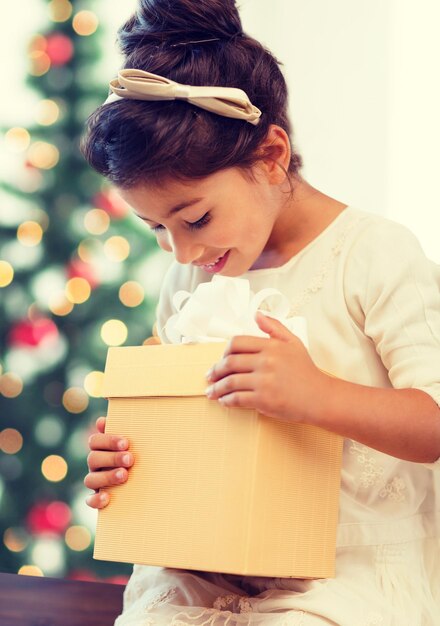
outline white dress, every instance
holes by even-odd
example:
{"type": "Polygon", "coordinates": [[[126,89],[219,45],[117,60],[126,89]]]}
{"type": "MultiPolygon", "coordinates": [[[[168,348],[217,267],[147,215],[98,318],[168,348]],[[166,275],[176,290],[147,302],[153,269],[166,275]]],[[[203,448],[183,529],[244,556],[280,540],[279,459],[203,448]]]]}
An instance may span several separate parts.
{"type": "MultiPolygon", "coordinates": [[[[403,461],[346,438],[344,446],[335,578],[315,580],[251,577],[136,565],[124,595],[124,613],[116,620],[116,626],[246,626],[440,626],[440,463],[422,464],[403,461]]],[[[318,367],[346,380],[368,386],[423,389],[440,405],[440,268],[427,260],[416,239],[404,226],[349,206],[313,241],[281,267],[249,271],[243,277],[248,279],[254,292],[268,286],[278,288],[291,301],[291,312],[307,317],[311,356],[318,367]]],[[[212,277],[199,268],[174,264],[166,274],[158,309],[159,331],[173,312],[170,298],[180,288],[191,292],[200,283],[212,277]]]]}

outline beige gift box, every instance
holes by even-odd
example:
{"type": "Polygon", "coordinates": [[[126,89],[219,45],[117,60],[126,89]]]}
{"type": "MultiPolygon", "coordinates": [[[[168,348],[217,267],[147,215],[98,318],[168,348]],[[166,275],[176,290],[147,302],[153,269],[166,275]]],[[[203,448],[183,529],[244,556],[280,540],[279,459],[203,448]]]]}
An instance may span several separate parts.
{"type": "Polygon", "coordinates": [[[207,370],[222,357],[226,345],[221,343],[109,348],[105,372],[103,395],[109,399],[106,432],[127,436],[135,461],[126,484],[109,488],[110,504],[99,511],[94,554],[96,559],[244,575],[279,577],[322,578],[334,576],[336,532],[338,518],[342,437],[313,426],[282,422],[248,409],[225,408],[205,396],[207,370]]]}

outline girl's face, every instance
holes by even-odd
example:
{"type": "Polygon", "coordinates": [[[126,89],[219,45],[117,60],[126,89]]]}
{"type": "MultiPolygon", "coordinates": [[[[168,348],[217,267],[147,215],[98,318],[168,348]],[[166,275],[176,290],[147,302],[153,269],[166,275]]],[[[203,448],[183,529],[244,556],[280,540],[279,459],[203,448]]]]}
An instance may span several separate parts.
{"type": "Polygon", "coordinates": [[[155,233],[159,246],[166,251],[172,252],[179,263],[200,266],[208,273],[217,273],[226,276],[239,276],[254,266],[267,246],[274,247],[270,242],[280,209],[279,202],[275,201],[274,187],[264,175],[255,181],[247,179],[238,168],[228,168],[199,180],[180,182],[174,181],[159,187],[141,185],[133,188],[119,190],[120,195],[131,205],[135,212],[155,233]]]}

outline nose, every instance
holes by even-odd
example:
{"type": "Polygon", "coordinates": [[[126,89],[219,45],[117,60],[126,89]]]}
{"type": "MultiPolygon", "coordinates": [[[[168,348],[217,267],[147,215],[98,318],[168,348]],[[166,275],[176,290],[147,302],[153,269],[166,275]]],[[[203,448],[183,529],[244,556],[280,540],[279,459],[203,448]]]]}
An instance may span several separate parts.
{"type": "Polygon", "coordinates": [[[166,236],[166,240],[162,239],[160,243],[162,248],[173,253],[177,262],[181,264],[188,264],[201,257],[204,249],[202,245],[192,240],[184,234],[174,235],[167,230],[166,236]]]}

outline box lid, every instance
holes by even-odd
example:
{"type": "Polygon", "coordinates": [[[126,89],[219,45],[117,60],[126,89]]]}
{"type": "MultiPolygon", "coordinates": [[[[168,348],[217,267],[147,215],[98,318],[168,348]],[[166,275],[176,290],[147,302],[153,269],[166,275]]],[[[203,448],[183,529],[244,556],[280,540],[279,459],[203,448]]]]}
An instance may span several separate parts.
{"type": "Polygon", "coordinates": [[[206,373],[211,366],[221,359],[226,347],[227,342],[214,342],[216,343],[184,344],[168,344],[127,347],[111,347],[108,351],[104,379],[102,395],[107,398],[185,396],[203,396],[208,385],[206,378],[206,373]]]}

